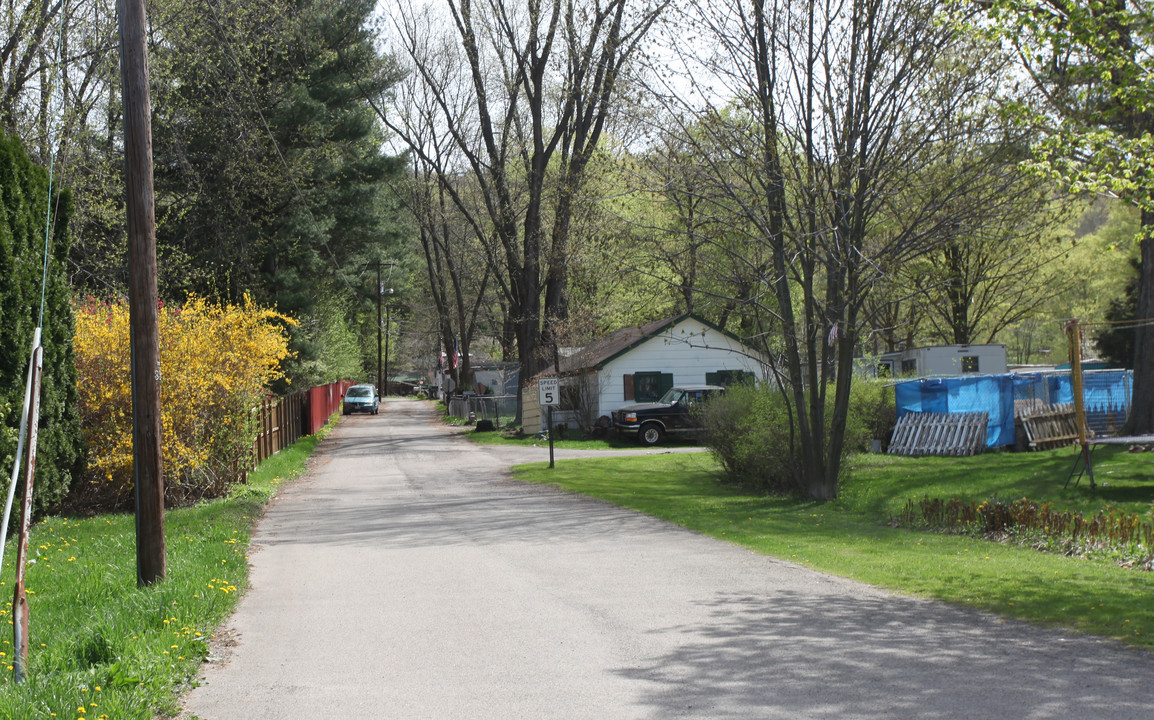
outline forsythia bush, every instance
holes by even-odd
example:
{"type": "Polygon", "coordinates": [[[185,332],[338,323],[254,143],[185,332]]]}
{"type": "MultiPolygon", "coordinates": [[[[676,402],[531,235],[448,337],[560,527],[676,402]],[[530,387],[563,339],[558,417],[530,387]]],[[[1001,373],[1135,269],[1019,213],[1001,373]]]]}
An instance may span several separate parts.
{"type": "MultiPolygon", "coordinates": [[[[249,466],[256,430],[252,410],[262,397],[269,382],[281,376],[280,363],[289,355],[285,325],[293,322],[274,311],[258,307],[246,296],[243,306],[216,305],[192,296],[183,307],[159,307],[163,471],[167,504],[179,504],[219,495],[249,466]]],[[[74,489],[77,501],[89,505],[121,507],[129,504],[133,495],[132,419],[128,303],[90,300],[75,305],[75,349],[81,425],[88,449],[88,472],[82,487],[74,489]]]]}

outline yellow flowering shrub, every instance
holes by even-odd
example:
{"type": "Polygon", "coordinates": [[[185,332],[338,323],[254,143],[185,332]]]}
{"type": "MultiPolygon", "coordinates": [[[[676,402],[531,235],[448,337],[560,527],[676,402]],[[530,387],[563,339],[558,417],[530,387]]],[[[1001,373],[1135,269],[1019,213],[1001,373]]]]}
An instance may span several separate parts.
{"type": "MultiPolygon", "coordinates": [[[[243,305],[217,305],[194,295],[181,307],[160,306],[158,320],[160,337],[162,444],[166,501],[173,505],[222,494],[250,465],[256,429],[253,409],[266,392],[267,383],[282,376],[279,363],[289,355],[285,325],[294,322],[272,310],[259,307],[246,297],[243,305]]],[[[127,506],[133,494],[132,417],[128,304],[124,301],[106,302],[91,299],[75,305],[75,349],[80,418],[88,454],[88,474],[77,495],[82,502],[107,506],[127,506]]]]}

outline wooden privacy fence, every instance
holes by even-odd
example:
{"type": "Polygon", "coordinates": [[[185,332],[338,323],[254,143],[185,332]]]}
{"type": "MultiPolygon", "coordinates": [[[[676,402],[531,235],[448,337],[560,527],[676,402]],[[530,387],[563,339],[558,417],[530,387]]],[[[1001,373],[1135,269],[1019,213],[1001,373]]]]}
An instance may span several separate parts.
{"type": "Polygon", "coordinates": [[[1049,405],[1036,405],[1019,407],[1016,418],[1021,422],[1026,434],[1029,448],[1033,450],[1043,450],[1063,447],[1071,444],[1077,440],[1078,436],[1074,405],[1070,403],[1049,405]]]}
{"type": "Polygon", "coordinates": [[[305,436],[314,434],[324,426],[330,416],[340,409],[343,393],[351,383],[347,381],[339,381],[277,398],[267,398],[252,411],[256,417],[257,436],[253,440],[253,469],[260,462],[305,436]]]}
{"type": "Polygon", "coordinates": [[[971,456],[985,448],[989,413],[969,413],[907,413],[898,420],[888,450],[889,454],[912,456],[934,455],[939,456],[971,456]]]}
{"type": "Polygon", "coordinates": [[[253,443],[253,459],[254,467],[262,461],[295,442],[305,434],[307,391],[295,393],[278,398],[267,398],[253,411],[256,415],[258,433],[253,443]]]}

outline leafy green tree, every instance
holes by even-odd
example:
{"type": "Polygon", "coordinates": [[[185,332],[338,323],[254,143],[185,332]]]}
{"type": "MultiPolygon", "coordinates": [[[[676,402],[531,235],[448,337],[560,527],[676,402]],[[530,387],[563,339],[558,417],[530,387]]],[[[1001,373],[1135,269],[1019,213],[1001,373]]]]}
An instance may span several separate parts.
{"type": "Polygon", "coordinates": [[[724,327],[731,325],[746,336],[754,333],[756,313],[750,312],[755,296],[762,294],[761,281],[768,269],[771,258],[763,246],[746,241],[752,229],[739,208],[742,202],[750,202],[751,198],[734,199],[710,190],[712,170],[725,163],[733,148],[751,141],[749,123],[738,108],[729,108],[718,118],[701,118],[685,130],[688,137],[680,138],[676,132],[666,135],[646,154],[643,171],[661,202],[661,213],[642,224],[654,231],[638,233],[648,253],[644,271],[658,277],[666,277],[675,294],[679,311],[696,313],[724,327]]]}
{"type": "Polygon", "coordinates": [[[300,317],[298,328],[294,328],[298,350],[306,359],[295,363],[292,385],[286,385],[276,389],[289,392],[346,378],[359,380],[371,376],[365,373],[364,357],[356,330],[349,321],[351,300],[347,297],[347,291],[341,287],[330,287],[314,305],[311,311],[300,317]]]}
{"type": "Polygon", "coordinates": [[[1154,43],[1154,31],[1149,4],[1141,0],[1047,0],[994,0],[987,7],[997,30],[1018,49],[1022,64],[1040,91],[1037,104],[1018,107],[1022,121],[1038,129],[1040,139],[1035,143],[1033,167],[1078,191],[1098,193],[1132,202],[1141,212],[1139,277],[1135,304],[1134,383],[1132,408],[1122,434],[1146,434],[1154,432],[1154,110],[1154,75],[1149,66],[1149,52],[1154,43]]]}
{"type": "Polygon", "coordinates": [[[50,196],[47,172],[29,161],[19,140],[0,134],[0,273],[5,281],[0,286],[0,456],[6,477],[13,464],[32,339],[41,315],[42,276],[48,281],[43,288],[43,375],[41,388],[34,501],[34,511],[40,513],[58,503],[83,468],[83,447],[76,411],[77,399],[73,344],[73,319],[65,267],[68,250],[68,220],[71,213],[70,193],[63,192],[50,196]],[[51,198],[53,222],[47,255],[48,273],[43,275],[45,228],[51,198]]]}
{"type": "MultiPolygon", "coordinates": [[[[1011,363],[1061,363],[1066,361],[1068,341],[1063,327],[1069,318],[1076,317],[1087,327],[1098,332],[1111,304],[1123,296],[1131,261],[1137,249],[1132,240],[1137,230],[1139,214],[1131,204],[1102,198],[1092,202],[1079,202],[1067,200],[1074,214],[1060,230],[1057,241],[1064,249],[1062,255],[1053,261],[1051,274],[1058,290],[1028,317],[1000,334],[997,341],[1005,344],[1011,363]]],[[[1126,368],[1133,361],[1130,357],[1123,362],[1126,368]]]]}
{"type": "Polygon", "coordinates": [[[919,300],[925,302],[926,317],[933,340],[938,343],[963,345],[994,342],[999,333],[1022,320],[1034,316],[1046,302],[1075,280],[1057,272],[1056,262],[1066,250],[1052,231],[1054,213],[1044,209],[1053,206],[1042,187],[1018,190],[1010,183],[999,196],[986,197],[976,206],[968,227],[959,230],[918,262],[902,269],[919,289],[919,300]]]}
{"type": "Polygon", "coordinates": [[[992,181],[987,154],[958,151],[960,136],[973,148],[998,142],[1000,127],[983,106],[1001,68],[997,55],[966,42],[941,19],[957,7],[933,0],[858,0],[845,4],[777,4],[761,0],[685,2],[670,29],[670,50],[686,71],[671,83],[666,72],[660,78],[672,117],[709,121],[693,125],[709,132],[711,145],[729,152],[699,152],[706,184],[701,189],[718,221],[742,238],[726,250],[739,263],[751,246],[765,262],[747,308],[758,320],[754,331],[774,365],[768,374],[779,384],[798,460],[793,473],[796,489],[816,499],[836,498],[847,435],[855,350],[861,346],[871,290],[894,268],[923,256],[947,240],[947,231],[975,213],[966,201],[987,193],[992,181]],[[699,44],[682,42],[687,32],[702,38],[699,44]]]}

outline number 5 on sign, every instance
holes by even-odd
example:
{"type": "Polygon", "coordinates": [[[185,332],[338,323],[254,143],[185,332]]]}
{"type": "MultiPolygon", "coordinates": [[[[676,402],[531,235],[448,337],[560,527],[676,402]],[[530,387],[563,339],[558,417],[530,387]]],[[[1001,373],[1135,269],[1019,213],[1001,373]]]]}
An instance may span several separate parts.
{"type": "Polygon", "coordinates": [[[559,405],[559,378],[550,378],[547,377],[539,379],[538,387],[539,391],[539,405],[543,407],[559,405]]]}

